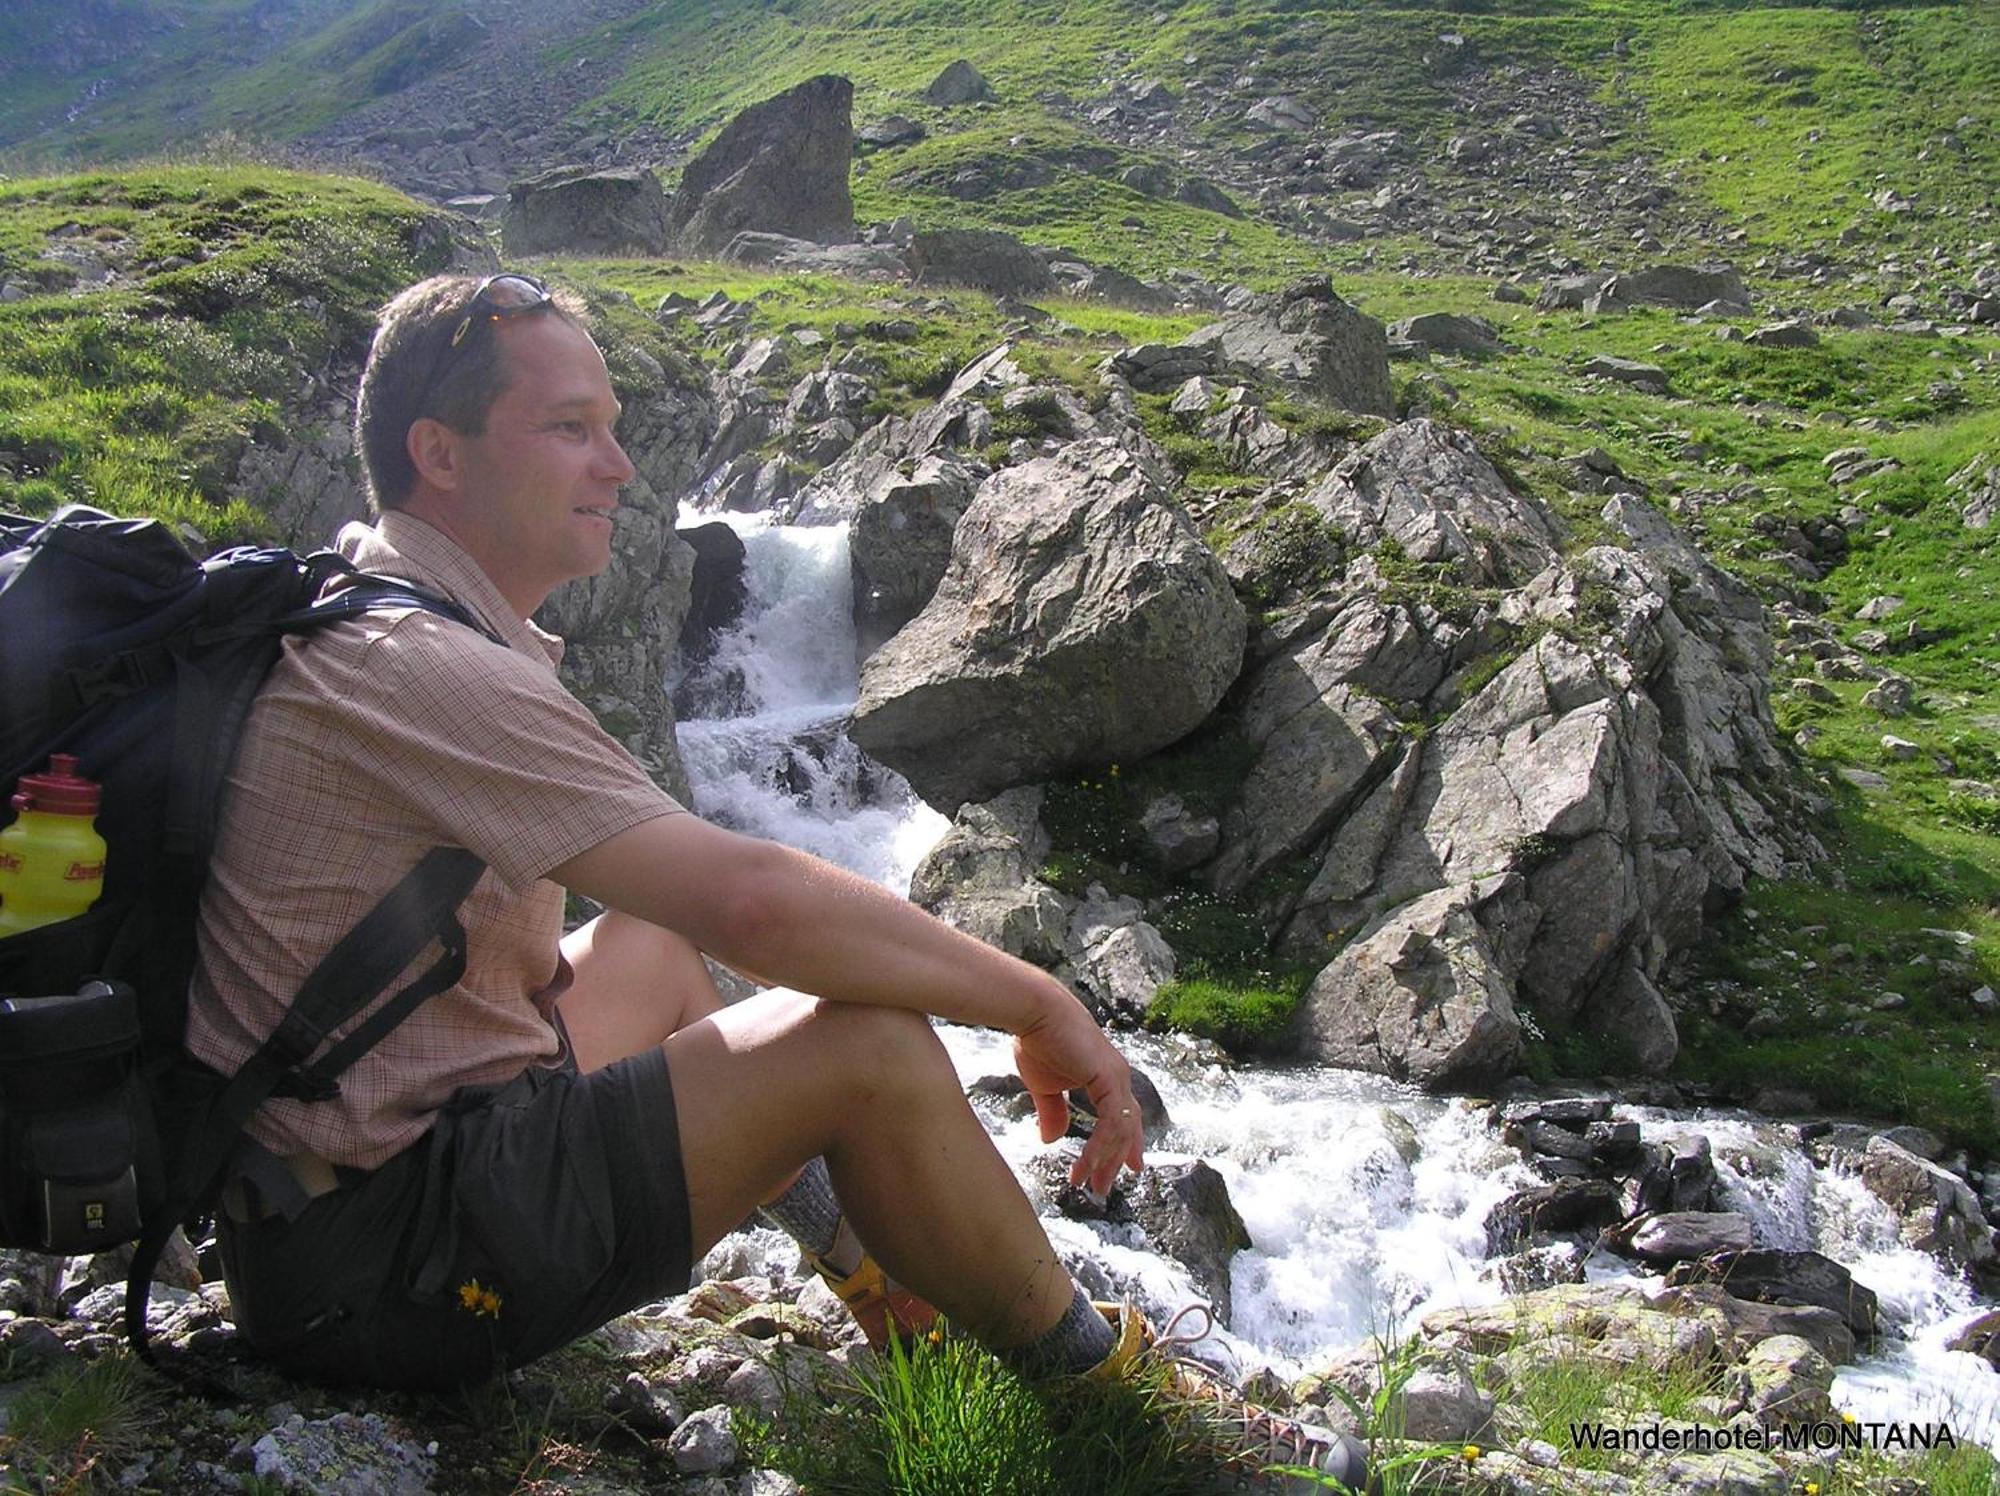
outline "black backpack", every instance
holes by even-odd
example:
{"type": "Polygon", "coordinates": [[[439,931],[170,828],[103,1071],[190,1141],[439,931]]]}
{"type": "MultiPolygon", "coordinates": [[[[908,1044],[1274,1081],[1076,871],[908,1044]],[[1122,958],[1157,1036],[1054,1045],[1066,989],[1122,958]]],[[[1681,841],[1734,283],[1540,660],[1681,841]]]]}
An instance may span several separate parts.
{"type": "Polygon", "coordinates": [[[380,608],[420,608],[497,637],[457,604],[401,580],[359,573],[341,556],[239,547],[198,563],[165,526],[70,505],[45,521],[0,515],[0,798],[57,752],[76,755],[81,773],[104,787],[97,827],[107,845],[104,894],[86,914],[0,939],[0,1246],[76,1255],[135,1241],[124,1323],[135,1350],[150,1362],[146,1320],[152,1275],[175,1228],[208,1216],[230,1178],[270,1179],[275,1159],[248,1140],[243,1125],[267,1097],[332,1098],[342,1072],[422,1002],[463,977],[466,939],[455,912],[485,868],[466,850],[436,848],[313,970],[277,1031],[233,1078],[217,1074],[184,1051],[188,988],[196,957],[195,927],[226,774],[251,703],[286,637],[380,608]],[[330,1048],[323,1044],[436,941],[443,954],[330,1048]]]}

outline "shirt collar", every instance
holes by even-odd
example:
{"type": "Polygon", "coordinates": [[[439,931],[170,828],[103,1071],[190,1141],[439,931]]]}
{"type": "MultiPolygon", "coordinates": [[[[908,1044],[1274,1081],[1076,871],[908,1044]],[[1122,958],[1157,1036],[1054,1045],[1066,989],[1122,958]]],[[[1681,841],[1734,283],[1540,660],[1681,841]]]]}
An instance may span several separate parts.
{"type": "Polygon", "coordinates": [[[515,615],[493,581],[467,552],[441,531],[415,516],[396,510],[384,511],[374,526],[354,521],[341,528],[334,548],[361,569],[421,584],[446,596],[472,611],[516,650],[560,664],[564,651],[562,639],[515,615]]]}

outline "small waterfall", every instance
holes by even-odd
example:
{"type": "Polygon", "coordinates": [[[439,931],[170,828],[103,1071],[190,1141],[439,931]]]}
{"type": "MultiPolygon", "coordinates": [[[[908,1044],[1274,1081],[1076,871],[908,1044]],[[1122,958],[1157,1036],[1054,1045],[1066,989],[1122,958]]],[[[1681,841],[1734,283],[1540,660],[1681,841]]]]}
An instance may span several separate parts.
{"type": "Polygon", "coordinates": [[[1722,1209],[1738,1211],[1752,1219],[1757,1241],[1779,1250],[1816,1251],[1848,1267],[1856,1281],[1877,1294],[1883,1332],[1873,1353],[1837,1374],[1834,1403],[1868,1421],[1946,1422],[1958,1438],[1976,1440],[2000,1453],[2000,1380],[1978,1356],[1946,1350],[1948,1340],[1986,1309],[1967,1284],[1932,1258],[1903,1244],[1894,1214],[1853,1172],[1815,1167],[1778,1124],[1737,1116],[1698,1116],[1689,1120],[1651,1111],[1641,1113],[1649,1138],[1706,1135],[1712,1145],[1722,1209]]]}
{"type": "MultiPolygon", "coordinates": [[[[1474,1105],[1431,1097],[1382,1078],[1314,1067],[1214,1067],[1173,1039],[1126,1034],[1119,1045],[1158,1084],[1173,1124],[1148,1152],[1154,1162],[1199,1156],[1221,1172],[1255,1243],[1232,1263],[1233,1325],[1215,1336],[1209,1354],[1238,1374],[1263,1365],[1294,1376],[1375,1335],[1408,1332],[1424,1314],[1449,1305],[1495,1302],[1503,1293],[1487,1269],[1483,1221],[1495,1205],[1538,1179],[1474,1105]]],[[[858,692],[846,526],[780,528],[764,516],[723,515],[746,542],[747,609],[676,696],[697,705],[678,728],[698,810],[721,823],[809,850],[902,892],[918,862],[948,826],[893,773],[865,758],[841,730],[858,692]]],[[[1879,1295],[1892,1334],[1862,1364],[1841,1370],[1834,1399],[1865,1420],[1946,1419],[1957,1434],[2000,1450],[2000,1379],[1975,1358],[1942,1347],[1983,1306],[1930,1258],[1901,1245],[1892,1215],[1855,1177],[1816,1168],[1775,1125],[1745,1118],[1629,1110],[1655,1139],[1709,1137],[1724,1207],[1750,1216],[1761,1242],[1836,1258],[1879,1295]]],[[[1185,1267],[1146,1250],[1137,1230],[1047,1217],[1051,1239],[1094,1292],[1133,1296],[1161,1319],[1200,1295],[1185,1267]]],[[[944,1025],[940,1032],[964,1080],[1012,1072],[1006,1036],[944,1025]]],[[[790,1248],[771,1233],[749,1233],[722,1250],[737,1271],[790,1261],[790,1248]]],[[[988,1117],[1001,1151],[1021,1172],[1041,1147],[1033,1121],[988,1117]]],[[[1599,1255],[1588,1263],[1592,1279],[1639,1277],[1631,1265],[1599,1255]]]]}
{"type": "Polygon", "coordinates": [[[841,727],[857,696],[858,680],[846,525],[780,528],[763,516],[723,515],[744,540],[747,601],[740,621],[718,637],[708,658],[678,688],[678,695],[716,713],[681,721],[677,734],[699,812],[726,826],[804,849],[900,891],[949,822],[917,800],[901,777],[869,761],[847,738],[841,727]]]}

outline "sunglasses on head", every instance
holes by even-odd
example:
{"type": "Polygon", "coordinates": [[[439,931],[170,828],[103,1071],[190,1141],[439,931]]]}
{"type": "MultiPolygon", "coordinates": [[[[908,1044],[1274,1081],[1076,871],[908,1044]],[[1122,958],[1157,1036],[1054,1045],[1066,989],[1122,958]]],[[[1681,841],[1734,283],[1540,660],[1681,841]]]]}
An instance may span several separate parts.
{"type": "Polygon", "coordinates": [[[548,285],[535,277],[515,271],[486,277],[476,288],[427,382],[427,388],[435,389],[448,371],[457,352],[478,326],[500,322],[540,311],[554,304],[548,285]]]}

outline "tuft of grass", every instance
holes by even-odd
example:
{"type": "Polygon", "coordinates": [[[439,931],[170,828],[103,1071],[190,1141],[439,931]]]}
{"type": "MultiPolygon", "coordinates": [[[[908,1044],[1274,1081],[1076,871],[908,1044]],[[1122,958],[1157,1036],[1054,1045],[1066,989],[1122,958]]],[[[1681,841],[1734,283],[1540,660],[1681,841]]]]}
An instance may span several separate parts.
{"type": "Polygon", "coordinates": [[[1056,1388],[1022,1381],[964,1336],[946,1333],[906,1351],[899,1347],[859,1371],[855,1397],[837,1400],[831,1409],[794,1409],[777,1425],[751,1424],[749,1444],[755,1461],[781,1470],[822,1496],[1181,1496],[1211,1489],[1217,1462],[1213,1438],[1195,1409],[1178,1403],[1155,1381],[1106,1382],[1066,1379],[1056,1388]]]}
{"type": "Polygon", "coordinates": [[[117,1465],[130,1458],[144,1445],[147,1427],[159,1411],[160,1395],[148,1372],[125,1355],[108,1355],[84,1364],[66,1363],[23,1388],[10,1403],[5,1434],[0,1436],[0,1465],[38,1480],[46,1489],[75,1490],[109,1483],[117,1465]]]}
{"type": "Polygon", "coordinates": [[[1303,986],[1295,983],[1284,987],[1239,986],[1210,980],[1195,979],[1169,981],[1159,989],[1148,1008],[1146,1019],[1149,1028],[1186,1032],[1215,1041],[1235,1053],[1271,1052],[1277,1048],[1303,995],[1303,986]]]}

